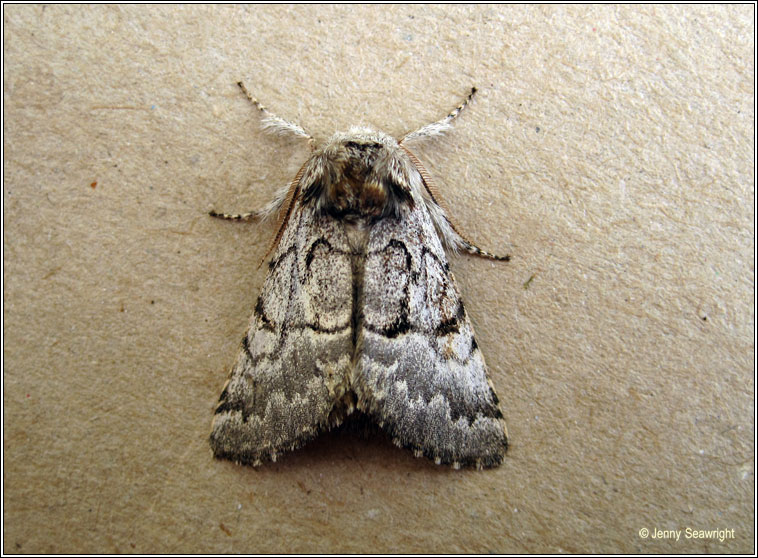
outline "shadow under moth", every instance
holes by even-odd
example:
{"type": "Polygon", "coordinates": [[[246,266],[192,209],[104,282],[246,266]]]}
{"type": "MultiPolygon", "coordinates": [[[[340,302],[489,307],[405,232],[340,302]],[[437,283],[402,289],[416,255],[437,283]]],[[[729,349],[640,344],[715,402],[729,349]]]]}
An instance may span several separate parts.
{"type": "Polygon", "coordinates": [[[391,436],[395,444],[443,464],[484,468],[500,465],[507,448],[507,433],[499,404],[443,248],[498,260],[510,258],[486,253],[460,234],[428,173],[406,144],[444,132],[470,101],[476,89],[450,114],[397,140],[373,129],[358,127],[334,135],[321,147],[299,126],[270,113],[238,84],[263,115],[263,127],[277,134],[291,134],[308,140],[313,152],[292,181],[262,210],[236,215],[211,212],[212,216],[230,219],[246,219],[278,214],[276,232],[265,258],[272,253],[267,276],[237,358],[216,409],[210,441],[215,457],[256,466],[301,446],[321,432],[336,426],[356,410],[365,414],[391,436]]]}

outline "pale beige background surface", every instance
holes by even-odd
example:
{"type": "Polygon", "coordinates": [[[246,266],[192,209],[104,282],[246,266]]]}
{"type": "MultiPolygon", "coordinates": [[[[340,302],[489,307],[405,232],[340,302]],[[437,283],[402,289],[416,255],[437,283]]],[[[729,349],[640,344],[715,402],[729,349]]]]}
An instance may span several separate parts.
{"type": "Polygon", "coordinates": [[[489,6],[110,7],[4,6],[4,433],[4,552],[752,552],[754,548],[753,296],[754,280],[754,6],[539,7],[489,6]],[[332,432],[276,463],[256,470],[212,460],[207,442],[212,412],[266,273],[258,268],[272,225],[224,223],[207,217],[208,208],[242,212],[260,205],[294,174],[308,152],[305,144],[261,134],[256,113],[234,85],[240,78],[276,113],[299,122],[319,138],[361,122],[397,135],[446,114],[474,84],[482,91],[448,136],[418,149],[464,229],[485,248],[512,252],[509,265],[456,257],[452,262],[509,425],[512,444],[502,468],[483,472],[439,468],[396,448],[383,438],[332,432]],[[732,529],[724,541],[687,539],[686,530],[732,529]],[[683,530],[679,541],[641,538],[642,529],[683,530]]]}

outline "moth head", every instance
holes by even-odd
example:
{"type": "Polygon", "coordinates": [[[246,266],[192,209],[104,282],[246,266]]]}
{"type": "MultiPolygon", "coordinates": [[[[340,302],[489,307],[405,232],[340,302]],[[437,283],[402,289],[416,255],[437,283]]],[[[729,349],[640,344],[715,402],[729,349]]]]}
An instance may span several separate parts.
{"type": "Polygon", "coordinates": [[[314,204],[320,210],[341,218],[359,218],[375,219],[391,216],[398,216],[407,209],[413,207],[413,192],[420,182],[418,171],[394,138],[383,133],[367,128],[352,128],[346,132],[334,134],[321,148],[315,150],[305,167],[300,186],[304,203],[314,204]]]}

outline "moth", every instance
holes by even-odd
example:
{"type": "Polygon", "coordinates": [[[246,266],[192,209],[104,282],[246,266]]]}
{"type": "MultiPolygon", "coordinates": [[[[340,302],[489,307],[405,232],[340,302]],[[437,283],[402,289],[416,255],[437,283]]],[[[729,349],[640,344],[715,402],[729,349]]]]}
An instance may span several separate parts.
{"type": "Polygon", "coordinates": [[[276,459],[282,453],[299,447],[322,432],[338,425],[351,413],[361,411],[387,432],[396,444],[445,465],[485,468],[501,464],[509,442],[502,412],[444,251],[461,251],[496,260],[509,260],[481,250],[459,233],[428,172],[406,144],[443,133],[471,100],[476,89],[448,116],[397,139],[362,126],[334,135],[321,146],[301,127],[271,113],[238,84],[263,115],[263,127],[278,134],[291,134],[308,140],[313,152],[293,179],[263,210],[234,215],[212,212],[211,216],[239,220],[277,214],[276,232],[265,257],[272,253],[267,276],[237,358],[215,410],[210,443],[215,456],[254,466],[276,459]]]}

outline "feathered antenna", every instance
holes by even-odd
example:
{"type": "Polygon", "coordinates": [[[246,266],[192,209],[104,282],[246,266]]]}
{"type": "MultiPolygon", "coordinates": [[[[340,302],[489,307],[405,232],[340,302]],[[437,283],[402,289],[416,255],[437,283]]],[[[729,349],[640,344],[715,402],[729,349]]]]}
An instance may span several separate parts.
{"type": "Polygon", "coordinates": [[[426,125],[404,136],[398,143],[402,144],[406,141],[415,139],[421,137],[426,137],[440,135],[451,128],[451,123],[468,105],[472,100],[474,95],[477,91],[477,87],[472,87],[469,94],[460,105],[459,105],[445,117],[438,121],[426,125]]]}

